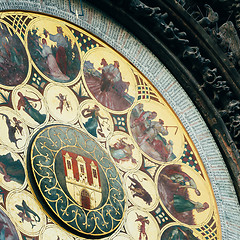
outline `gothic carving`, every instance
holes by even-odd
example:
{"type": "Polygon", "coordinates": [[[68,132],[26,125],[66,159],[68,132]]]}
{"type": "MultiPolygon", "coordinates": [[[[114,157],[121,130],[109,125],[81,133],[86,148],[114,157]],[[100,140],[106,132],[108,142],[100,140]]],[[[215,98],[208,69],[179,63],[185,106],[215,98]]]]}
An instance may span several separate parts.
{"type": "MultiPolygon", "coordinates": [[[[231,134],[235,137],[234,138],[239,140],[240,136],[240,115],[238,115],[230,117],[231,124],[230,125],[230,130],[231,134]]],[[[239,143],[238,146],[239,148],[239,143]]]]}
{"type": "Polygon", "coordinates": [[[220,45],[226,53],[228,56],[228,57],[234,64],[239,66],[240,54],[240,50],[239,45],[240,47],[240,41],[236,30],[232,22],[230,21],[229,21],[225,23],[219,28],[219,32],[218,34],[221,39],[221,41],[220,45]]]}
{"type": "MultiPolygon", "coordinates": [[[[239,34],[238,32],[240,28],[240,1],[238,0],[232,1],[218,0],[219,4],[223,4],[224,8],[226,11],[227,15],[223,16],[222,12],[220,15],[215,11],[213,9],[210,5],[206,4],[201,8],[198,4],[190,7],[190,1],[188,1],[186,5],[184,5],[185,10],[198,22],[213,39],[215,39],[218,44],[226,55],[230,62],[240,71],[240,67],[239,62],[240,57],[239,53],[240,53],[239,47],[240,45],[239,34]],[[204,7],[206,11],[206,16],[204,16],[203,13],[204,7]],[[232,21],[229,20],[231,17],[232,21]]],[[[209,4],[214,4],[209,1],[209,4]]],[[[217,7],[216,3],[214,6],[217,7]]]]}
{"type": "Polygon", "coordinates": [[[199,24],[205,28],[211,28],[215,27],[217,22],[218,22],[219,18],[218,13],[214,12],[212,8],[207,4],[204,5],[204,6],[206,9],[206,14],[205,18],[204,15],[198,22],[199,24]]]}
{"type": "Polygon", "coordinates": [[[240,113],[240,101],[234,100],[233,100],[229,102],[229,103],[225,108],[224,110],[220,111],[222,117],[225,121],[227,124],[231,134],[237,141],[236,142],[237,147],[240,148],[240,113]]]}
{"type": "MultiPolygon", "coordinates": [[[[201,56],[197,47],[191,47],[184,51],[183,56],[194,62],[193,66],[196,65],[197,60],[203,66],[202,70],[204,84],[203,82],[202,86],[208,95],[221,114],[225,123],[228,128],[231,135],[234,140],[236,145],[239,147],[240,123],[239,109],[239,104],[238,97],[233,95],[230,87],[229,87],[227,82],[222,80],[222,77],[217,75],[217,69],[215,68],[212,69],[207,66],[203,65],[204,60],[201,56]]],[[[206,9],[206,17],[198,18],[203,14],[198,6],[197,11],[193,11],[191,14],[206,31],[210,36],[214,38],[219,45],[230,61],[235,67],[239,69],[240,63],[240,42],[239,35],[237,31],[239,28],[238,24],[239,18],[240,1],[231,1],[219,0],[218,2],[224,3],[228,12],[235,15],[236,21],[236,29],[232,21],[225,21],[218,29],[217,25],[219,21],[219,16],[209,5],[205,4],[204,6],[206,9]]],[[[207,62],[208,64],[211,62],[207,62]]]]}
{"type": "Polygon", "coordinates": [[[175,2],[183,6],[183,8],[186,3],[185,0],[175,0],[175,2]]]}

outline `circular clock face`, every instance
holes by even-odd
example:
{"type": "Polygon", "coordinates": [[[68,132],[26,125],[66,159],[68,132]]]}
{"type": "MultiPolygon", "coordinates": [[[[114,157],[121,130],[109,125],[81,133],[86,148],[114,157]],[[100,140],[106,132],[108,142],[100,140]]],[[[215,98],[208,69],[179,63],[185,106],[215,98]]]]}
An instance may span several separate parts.
{"type": "Polygon", "coordinates": [[[77,236],[88,239],[102,238],[119,239],[167,239],[173,235],[173,239],[204,239],[208,231],[212,237],[220,235],[219,217],[210,183],[202,162],[191,139],[176,115],[162,96],[138,70],[119,54],[103,42],[81,28],[48,16],[22,12],[18,15],[26,20],[19,22],[24,30],[20,33],[12,30],[14,24],[10,20],[13,13],[5,13],[1,20],[0,39],[3,47],[0,56],[0,70],[1,74],[0,99],[0,231],[2,222],[16,239],[47,239],[50,234],[55,239],[73,239],[77,236]],[[14,66],[15,73],[9,73],[9,65],[14,66]],[[5,54],[4,49],[10,51],[5,54]]]}

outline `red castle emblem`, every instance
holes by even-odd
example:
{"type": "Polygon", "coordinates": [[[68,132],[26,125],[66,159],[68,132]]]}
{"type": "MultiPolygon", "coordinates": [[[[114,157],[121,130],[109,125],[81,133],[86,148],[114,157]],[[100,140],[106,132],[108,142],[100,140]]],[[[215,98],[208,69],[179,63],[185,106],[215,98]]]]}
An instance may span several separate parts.
{"type": "Polygon", "coordinates": [[[62,150],[62,157],[63,159],[66,184],[69,192],[76,202],[82,206],[83,208],[90,209],[96,208],[100,204],[102,197],[101,181],[100,177],[98,164],[97,161],[88,158],[69,151],[62,150]]]}

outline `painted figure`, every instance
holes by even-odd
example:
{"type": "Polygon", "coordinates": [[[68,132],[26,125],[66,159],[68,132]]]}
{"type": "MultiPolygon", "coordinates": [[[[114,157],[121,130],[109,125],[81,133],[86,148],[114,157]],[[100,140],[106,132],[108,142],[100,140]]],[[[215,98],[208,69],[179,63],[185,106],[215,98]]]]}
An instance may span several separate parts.
{"type": "Polygon", "coordinates": [[[8,128],[8,135],[10,142],[14,143],[17,148],[18,148],[17,142],[20,140],[21,140],[21,138],[17,138],[16,136],[17,132],[21,132],[19,133],[22,134],[22,127],[20,127],[20,123],[15,117],[16,121],[14,121],[14,122],[10,120],[10,119],[6,114],[0,113],[0,115],[1,115],[6,118],[6,124],[8,128]]]}
{"type": "Polygon", "coordinates": [[[111,85],[111,74],[109,74],[109,70],[110,66],[106,61],[104,57],[101,62],[102,67],[100,68],[98,68],[98,70],[102,70],[101,79],[101,90],[102,92],[107,91],[109,91],[109,89],[111,85]]]}
{"type": "Polygon", "coordinates": [[[183,189],[185,190],[190,189],[194,189],[195,192],[197,196],[200,196],[201,194],[199,190],[198,191],[197,186],[194,180],[187,174],[183,172],[174,170],[175,169],[171,169],[168,173],[170,175],[161,174],[161,178],[163,179],[164,177],[165,181],[170,181],[179,185],[177,189],[178,190],[183,189]]]}
{"type": "Polygon", "coordinates": [[[47,30],[44,30],[45,37],[47,38],[48,34],[50,39],[50,40],[57,43],[56,61],[62,73],[65,74],[67,73],[67,59],[66,50],[68,46],[68,45],[67,41],[63,35],[63,31],[61,26],[60,28],[58,25],[57,30],[57,34],[54,35],[49,33],[47,30]]]}
{"type": "Polygon", "coordinates": [[[19,100],[18,99],[17,109],[20,110],[21,110],[21,108],[32,118],[37,122],[40,124],[41,124],[45,121],[46,117],[46,115],[45,114],[41,114],[37,109],[33,107],[31,103],[34,102],[41,102],[41,100],[39,97],[38,99],[32,98],[25,96],[20,92],[18,92],[19,100]]]}
{"type": "Polygon", "coordinates": [[[161,238],[161,240],[200,240],[199,238],[194,236],[192,230],[186,227],[182,226],[174,226],[172,227],[171,227],[165,231],[161,238]]]}
{"type": "Polygon", "coordinates": [[[0,209],[0,240],[19,240],[19,238],[17,234],[16,230],[14,226],[10,220],[5,213],[3,213],[0,209]]]}
{"type": "Polygon", "coordinates": [[[136,159],[133,158],[132,154],[133,154],[132,150],[134,149],[134,145],[132,144],[128,144],[123,140],[127,138],[121,138],[112,146],[110,146],[110,151],[113,158],[116,162],[121,163],[119,162],[130,161],[130,159],[132,163],[137,164],[136,159]]]}
{"type": "Polygon", "coordinates": [[[120,70],[119,69],[120,66],[118,61],[114,61],[114,64],[108,64],[104,57],[101,61],[101,62],[102,67],[97,69],[99,70],[102,70],[101,79],[101,90],[102,92],[107,91],[109,91],[111,86],[116,92],[116,93],[122,96],[124,96],[127,91],[128,91],[129,83],[130,82],[123,82],[120,70]]]}
{"type": "Polygon", "coordinates": [[[19,124],[23,123],[15,117],[13,117],[13,120],[14,124],[22,136],[23,127],[19,124]]]}
{"type": "Polygon", "coordinates": [[[138,137],[138,141],[139,145],[141,145],[146,141],[147,141],[154,145],[153,146],[155,150],[159,150],[162,151],[163,145],[163,138],[160,136],[164,136],[168,135],[168,132],[167,127],[164,126],[164,121],[161,119],[160,118],[158,122],[152,121],[157,115],[155,112],[143,112],[144,115],[143,116],[146,116],[146,118],[142,117],[142,115],[142,113],[139,118],[142,120],[137,119],[134,121],[137,121],[139,125],[140,124],[139,120],[143,126],[141,127],[143,131],[143,135],[138,137]]]}
{"type": "Polygon", "coordinates": [[[59,95],[55,97],[59,100],[59,106],[55,109],[59,109],[61,114],[62,114],[63,109],[64,107],[67,111],[72,110],[72,108],[69,101],[67,101],[67,96],[60,93],[59,94],[59,95]]]}
{"type": "Polygon", "coordinates": [[[55,78],[59,80],[68,81],[70,78],[67,76],[61,71],[55,58],[53,55],[52,50],[47,44],[47,43],[46,39],[42,39],[42,44],[39,44],[42,46],[42,50],[41,52],[38,48],[37,50],[41,55],[42,57],[46,59],[46,62],[50,72],[50,75],[55,78]]]}
{"type": "Polygon", "coordinates": [[[8,27],[7,27],[2,23],[0,23],[0,80],[1,84],[5,85],[12,86],[22,83],[25,78],[27,74],[28,64],[27,55],[24,47],[17,35],[8,27]]]}
{"type": "Polygon", "coordinates": [[[22,165],[20,161],[21,160],[14,161],[14,160],[9,152],[8,154],[4,155],[0,155],[0,175],[1,173],[4,177],[5,182],[9,182],[13,181],[19,183],[19,184],[23,184],[25,179],[25,173],[22,165]]]}
{"type": "Polygon", "coordinates": [[[131,126],[134,137],[140,147],[147,153],[151,156],[158,160],[166,162],[171,161],[176,158],[176,157],[173,151],[173,146],[174,144],[172,140],[166,140],[165,138],[169,133],[169,128],[176,128],[175,136],[179,128],[176,126],[165,126],[163,120],[159,118],[158,122],[153,120],[157,117],[157,113],[153,111],[144,111],[143,104],[138,104],[133,110],[131,116],[131,126]]]}
{"type": "Polygon", "coordinates": [[[140,232],[139,236],[139,240],[143,240],[145,237],[145,240],[148,240],[148,237],[146,231],[146,224],[149,224],[150,223],[148,219],[148,217],[145,217],[141,215],[138,215],[136,212],[137,218],[135,221],[136,222],[140,222],[141,225],[139,227],[139,232],[140,232]]]}
{"type": "Polygon", "coordinates": [[[22,202],[22,206],[20,205],[15,205],[15,207],[19,210],[21,211],[18,214],[18,215],[21,219],[22,222],[24,222],[24,220],[25,220],[31,224],[32,228],[34,228],[34,226],[37,226],[32,223],[35,222],[40,222],[40,218],[38,214],[34,212],[31,208],[30,209],[24,200],[22,202]]]}
{"type": "Polygon", "coordinates": [[[116,60],[112,63],[107,63],[106,59],[102,57],[101,62],[101,66],[97,70],[94,68],[94,64],[87,60],[84,65],[84,71],[85,79],[89,89],[97,100],[106,107],[110,108],[110,109],[119,111],[124,110],[131,106],[135,98],[128,94],[129,90],[130,82],[123,81],[122,74],[119,68],[120,68],[119,61],[116,60]]]}
{"type": "Polygon", "coordinates": [[[86,118],[90,118],[88,120],[84,125],[84,126],[89,133],[95,137],[97,137],[97,132],[101,137],[105,137],[105,134],[103,133],[102,126],[104,123],[108,124],[108,118],[104,117],[100,114],[100,108],[96,105],[95,104],[93,108],[90,108],[90,106],[82,111],[82,115],[86,118]],[[106,120],[106,122],[103,122],[103,124],[100,122],[99,118],[103,120],[106,120]]]}
{"type": "Polygon", "coordinates": [[[113,87],[118,95],[122,96],[127,99],[128,95],[127,96],[128,89],[129,91],[130,82],[124,82],[122,79],[121,72],[120,74],[119,67],[119,63],[118,61],[114,61],[114,65],[116,74],[114,79],[115,81],[113,87]]]}
{"type": "Polygon", "coordinates": [[[173,200],[169,203],[173,205],[176,211],[180,213],[190,211],[195,209],[198,212],[202,212],[209,208],[209,204],[206,202],[203,203],[203,204],[199,202],[195,202],[191,200],[186,199],[180,195],[174,194],[174,196],[173,200]]]}
{"type": "Polygon", "coordinates": [[[58,33],[54,34],[49,33],[50,25],[55,24],[52,22],[46,22],[45,29],[41,23],[41,20],[36,22],[28,32],[28,48],[32,59],[36,65],[39,70],[48,77],[54,81],[63,83],[68,82],[76,78],[79,73],[81,61],[79,52],[78,47],[75,41],[71,32],[65,33],[62,26],[55,26],[58,33]],[[42,38],[43,34],[46,36],[42,38]]]}
{"type": "Polygon", "coordinates": [[[151,124],[147,130],[146,129],[146,133],[145,133],[148,141],[152,142],[157,139],[155,138],[161,134],[161,136],[165,136],[168,135],[169,131],[168,133],[168,126],[164,126],[164,121],[161,119],[159,119],[158,122],[151,122],[151,124]]]}
{"type": "MultiPolygon", "coordinates": [[[[147,111],[143,111],[143,108],[142,111],[137,119],[136,118],[131,126],[133,128],[138,126],[141,130],[141,131],[145,133],[150,127],[151,129],[152,121],[152,120],[156,118],[157,114],[157,113],[153,111],[154,112],[147,111]]],[[[144,139],[142,139],[141,139],[140,143],[142,143],[148,138],[147,133],[144,139]]],[[[141,137],[143,138],[143,136],[141,137]]]]}
{"type": "MultiPolygon", "coordinates": [[[[147,191],[138,180],[134,177],[133,178],[129,176],[128,177],[132,182],[130,186],[129,187],[130,190],[134,192],[133,197],[138,197],[142,199],[142,200],[146,202],[146,204],[150,205],[152,201],[152,197],[150,195],[147,191]]],[[[145,178],[142,180],[146,180],[145,178]]]]}

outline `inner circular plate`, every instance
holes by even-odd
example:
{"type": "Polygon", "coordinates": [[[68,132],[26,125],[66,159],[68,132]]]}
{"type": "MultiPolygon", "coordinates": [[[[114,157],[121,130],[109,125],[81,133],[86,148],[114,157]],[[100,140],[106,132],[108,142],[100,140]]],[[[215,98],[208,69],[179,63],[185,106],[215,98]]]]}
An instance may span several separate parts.
{"type": "Polygon", "coordinates": [[[51,125],[41,129],[33,136],[32,141],[28,150],[28,166],[30,181],[37,198],[42,205],[53,219],[63,227],[72,233],[85,236],[92,238],[107,236],[114,232],[120,224],[123,218],[125,206],[125,197],[120,177],[111,159],[103,149],[91,138],[88,135],[77,129],[66,125],[51,125]]]}

